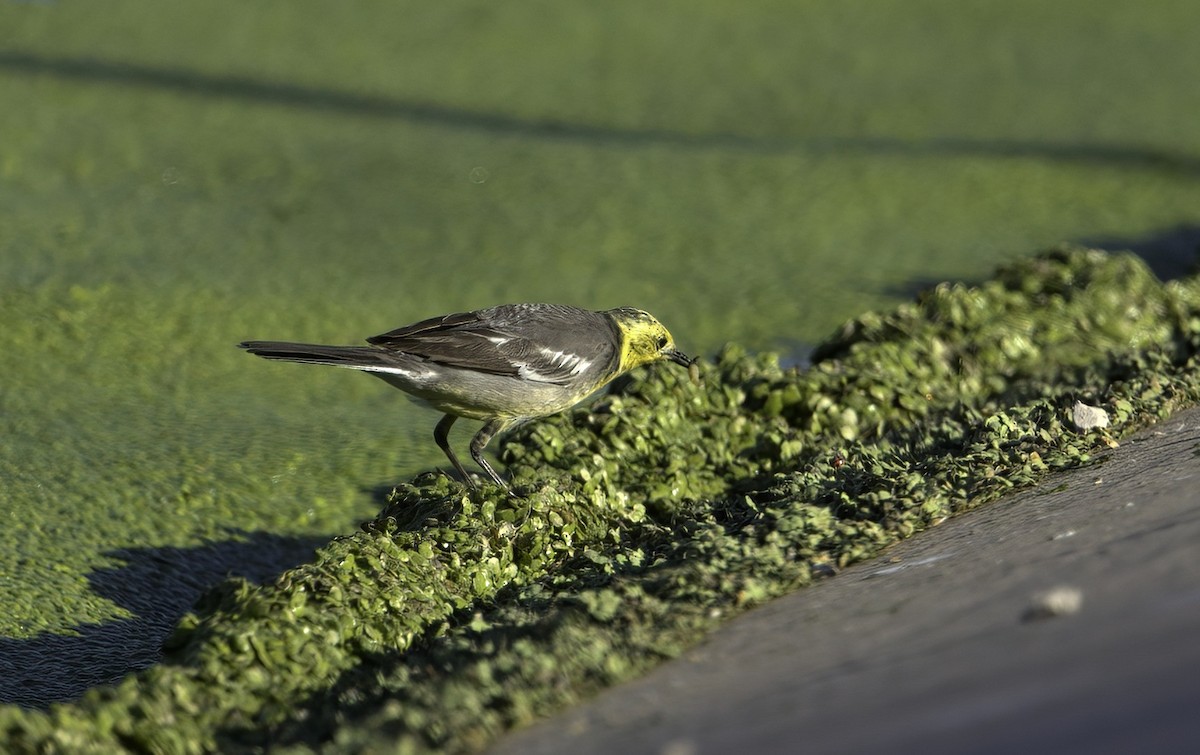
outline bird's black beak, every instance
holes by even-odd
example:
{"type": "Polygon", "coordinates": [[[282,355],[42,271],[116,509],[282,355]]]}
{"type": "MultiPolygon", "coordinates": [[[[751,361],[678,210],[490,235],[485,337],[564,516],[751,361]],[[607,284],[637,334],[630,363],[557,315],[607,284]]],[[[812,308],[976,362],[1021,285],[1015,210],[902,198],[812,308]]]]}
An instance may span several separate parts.
{"type": "Polygon", "coordinates": [[[693,363],[695,361],[680,351],[673,350],[666,353],[665,356],[668,360],[685,367],[690,367],[693,363]]]}

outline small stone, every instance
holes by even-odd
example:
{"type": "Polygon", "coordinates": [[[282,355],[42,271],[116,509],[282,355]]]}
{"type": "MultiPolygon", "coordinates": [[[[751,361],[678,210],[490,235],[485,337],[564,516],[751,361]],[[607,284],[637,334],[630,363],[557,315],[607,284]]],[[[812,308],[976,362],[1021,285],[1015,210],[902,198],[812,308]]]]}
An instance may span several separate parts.
{"type": "Polygon", "coordinates": [[[664,755],[694,755],[699,752],[699,748],[694,741],[684,738],[680,738],[669,741],[665,744],[660,751],[664,755]]]}
{"type": "Polygon", "coordinates": [[[1033,621],[1071,615],[1079,612],[1082,606],[1082,591],[1077,588],[1068,586],[1058,586],[1034,595],[1022,617],[1023,621],[1033,621]]]}
{"type": "Polygon", "coordinates": [[[1106,428],[1109,424],[1108,413],[1102,408],[1084,404],[1080,401],[1076,401],[1072,410],[1074,424],[1081,431],[1087,431],[1096,428],[1106,428]]]}

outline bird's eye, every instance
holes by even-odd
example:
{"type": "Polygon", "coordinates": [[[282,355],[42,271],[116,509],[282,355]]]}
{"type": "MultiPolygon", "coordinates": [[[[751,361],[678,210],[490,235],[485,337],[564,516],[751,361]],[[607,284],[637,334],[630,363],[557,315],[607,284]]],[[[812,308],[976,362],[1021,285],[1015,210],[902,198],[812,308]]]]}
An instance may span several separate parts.
{"type": "Polygon", "coordinates": [[[666,336],[660,336],[656,339],[656,347],[659,351],[667,346],[668,340],[666,336]]]}

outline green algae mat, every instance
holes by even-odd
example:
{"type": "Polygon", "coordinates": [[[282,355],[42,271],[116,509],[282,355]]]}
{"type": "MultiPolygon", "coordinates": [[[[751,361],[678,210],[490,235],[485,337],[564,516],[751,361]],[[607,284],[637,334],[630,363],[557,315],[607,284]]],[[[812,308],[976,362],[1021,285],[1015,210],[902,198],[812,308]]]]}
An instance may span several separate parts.
{"type": "MultiPolygon", "coordinates": [[[[183,2],[56,0],[0,3],[0,615],[1,749],[365,748],[390,743],[464,749],[672,654],[724,616],[877,550],[882,544],[1084,456],[1190,397],[1192,279],[1183,277],[1200,241],[1200,130],[1200,56],[1190,55],[1200,7],[1191,0],[1145,5],[1118,0],[797,2],[357,2],[350,11],[316,0],[183,2]],[[445,461],[430,437],[436,417],[380,383],[344,373],[260,364],[233,347],[251,337],[345,343],[429,316],[522,300],[646,308],[662,319],[687,353],[706,357],[700,383],[663,371],[640,373],[574,414],[530,426],[496,449],[527,496],[518,501],[467,498],[434,470],[445,461]],[[1108,435],[1063,424],[1076,399],[1110,412],[1108,435]],[[1080,247],[1134,250],[1136,258],[1085,254],[1080,247]],[[790,369],[820,341],[812,370],[790,369]]],[[[472,427],[462,422],[451,439],[462,452],[472,427]]]]}
{"type": "Polygon", "coordinates": [[[1086,463],[1097,448],[1200,397],[1200,277],[1162,285],[1138,258],[1075,248],[1056,250],[1003,268],[983,285],[939,284],[897,309],[852,320],[819,347],[812,367],[783,369],[772,354],[750,355],[731,345],[703,365],[697,383],[673,371],[639,371],[591,406],[527,427],[507,440],[501,453],[523,498],[508,498],[496,491],[473,497],[442,475],[429,474],[397,487],[376,519],[320,548],[315,559],[260,587],[234,578],[208,591],[168,638],[161,664],[44,712],[0,709],[0,732],[13,752],[112,750],[183,752],[256,750],[405,751],[478,749],[499,734],[672,657],[728,616],[876,553],[888,544],[1047,477],[1054,469],[1086,463]],[[1077,401],[1106,411],[1107,427],[1078,427],[1071,418],[1077,401]]]}

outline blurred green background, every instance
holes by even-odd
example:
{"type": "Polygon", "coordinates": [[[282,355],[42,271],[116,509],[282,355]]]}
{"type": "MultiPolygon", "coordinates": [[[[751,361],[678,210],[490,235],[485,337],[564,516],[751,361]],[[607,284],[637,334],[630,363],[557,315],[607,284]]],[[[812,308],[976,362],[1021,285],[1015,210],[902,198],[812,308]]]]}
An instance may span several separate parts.
{"type": "MultiPolygon", "coordinates": [[[[1193,50],[1200,8],[1193,0],[1146,3],[1088,0],[980,2],[863,0],[791,2],[402,2],[62,0],[0,3],[0,554],[0,669],[3,700],[39,705],[151,662],[161,637],[203,588],[229,573],[265,580],[376,511],[389,485],[445,461],[430,439],[435,418],[380,382],[341,371],[262,363],[233,348],[246,337],[348,343],[427,316],[515,301],[550,301],[600,308],[632,304],[660,316],[685,351],[708,354],[728,340],[797,354],[855,313],[896,303],[929,281],[984,278],[996,263],[1067,239],[1140,250],[1164,276],[1181,273],[1200,238],[1200,62],[1193,50]]],[[[461,445],[474,427],[461,422],[452,440],[461,445]]]]}

